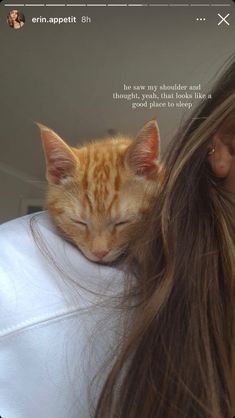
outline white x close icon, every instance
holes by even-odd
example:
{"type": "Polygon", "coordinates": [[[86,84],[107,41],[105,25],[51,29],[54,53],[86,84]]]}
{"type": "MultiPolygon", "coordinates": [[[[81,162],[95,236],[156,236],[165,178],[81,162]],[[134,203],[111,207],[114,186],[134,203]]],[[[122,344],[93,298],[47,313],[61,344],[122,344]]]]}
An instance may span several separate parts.
{"type": "Polygon", "coordinates": [[[224,17],[219,14],[218,15],[221,19],[218,24],[218,26],[222,24],[223,22],[229,26],[230,24],[226,19],[231,15],[229,13],[224,17]]]}

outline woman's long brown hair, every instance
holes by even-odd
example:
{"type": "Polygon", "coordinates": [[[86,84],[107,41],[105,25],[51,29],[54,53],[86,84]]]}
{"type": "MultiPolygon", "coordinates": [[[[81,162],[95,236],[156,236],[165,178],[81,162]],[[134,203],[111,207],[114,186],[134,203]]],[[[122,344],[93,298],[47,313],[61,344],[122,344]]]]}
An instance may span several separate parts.
{"type": "MultiPolygon", "coordinates": [[[[235,397],[233,359],[232,353],[234,336],[233,324],[234,310],[235,252],[235,209],[233,197],[224,189],[223,182],[215,177],[211,171],[207,161],[207,156],[212,137],[219,130],[221,134],[235,135],[235,62],[233,62],[219,80],[212,92],[212,99],[204,101],[176,136],[164,159],[166,174],[152,208],[151,213],[139,226],[132,241],[130,266],[139,265],[134,296],[138,298],[132,327],[103,388],[96,410],[95,418],[232,418],[235,412],[232,408],[232,397],[235,397]]],[[[133,297],[133,288],[128,300],[133,297]]]]}

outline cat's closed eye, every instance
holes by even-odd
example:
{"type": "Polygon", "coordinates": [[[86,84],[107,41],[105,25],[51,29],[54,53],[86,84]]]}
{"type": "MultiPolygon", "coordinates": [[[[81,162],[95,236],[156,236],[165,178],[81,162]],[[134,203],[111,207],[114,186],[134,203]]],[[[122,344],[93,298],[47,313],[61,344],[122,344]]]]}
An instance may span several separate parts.
{"type": "Polygon", "coordinates": [[[128,224],[129,223],[131,222],[128,220],[124,221],[123,221],[115,223],[115,227],[120,227],[128,224]]]}
{"type": "Polygon", "coordinates": [[[87,225],[87,223],[76,219],[71,218],[71,221],[81,226],[86,227],[87,225]]]}
{"type": "MultiPolygon", "coordinates": [[[[87,223],[83,221],[76,219],[71,218],[71,221],[81,226],[86,227],[87,225],[87,223]]],[[[126,220],[124,221],[120,221],[114,224],[116,225],[113,226],[117,227],[120,227],[128,224],[129,222],[130,224],[130,220],[126,220]]]]}

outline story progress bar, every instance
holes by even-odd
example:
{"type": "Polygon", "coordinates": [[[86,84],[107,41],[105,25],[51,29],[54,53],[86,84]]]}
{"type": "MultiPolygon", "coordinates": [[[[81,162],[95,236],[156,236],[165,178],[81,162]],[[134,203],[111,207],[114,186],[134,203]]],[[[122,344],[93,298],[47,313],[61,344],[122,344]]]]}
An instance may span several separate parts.
{"type": "Polygon", "coordinates": [[[4,6],[9,7],[17,7],[21,6],[28,7],[82,7],[86,6],[99,7],[151,7],[191,7],[189,6],[196,7],[229,7],[232,5],[230,4],[223,4],[219,3],[207,4],[196,4],[192,3],[184,4],[158,4],[152,3],[154,4],[127,3],[126,4],[122,3],[101,3],[97,4],[93,3],[70,3],[62,4],[64,3],[52,4],[48,3],[28,4],[29,3],[23,4],[24,3],[19,4],[7,3],[8,4],[4,4],[4,6]]]}

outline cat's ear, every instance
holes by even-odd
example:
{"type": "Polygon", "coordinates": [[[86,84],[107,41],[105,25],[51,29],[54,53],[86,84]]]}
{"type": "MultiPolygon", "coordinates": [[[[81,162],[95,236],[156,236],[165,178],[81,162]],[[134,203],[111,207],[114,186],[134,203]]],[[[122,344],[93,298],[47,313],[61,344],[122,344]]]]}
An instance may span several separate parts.
{"type": "Polygon", "coordinates": [[[147,178],[151,178],[158,170],[159,165],[158,160],[160,156],[160,137],[158,125],[156,120],[152,120],[145,124],[138,134],[136,138],[130,146],[127,151],[126,160],[129,167],[133,170],[136,175],[142,176],[147,178]]]}
{"type": "Polygon", "coordinates": [[[49,183],[56,184],[60,184],[61,180],[71,175],[75,169],[77,161],[72,151],[66,143],[52,130],[42,124],[36,123],[40,130],[43,146],[44,152],[46,159],[47,169],[46,176],[49,183]]]}

